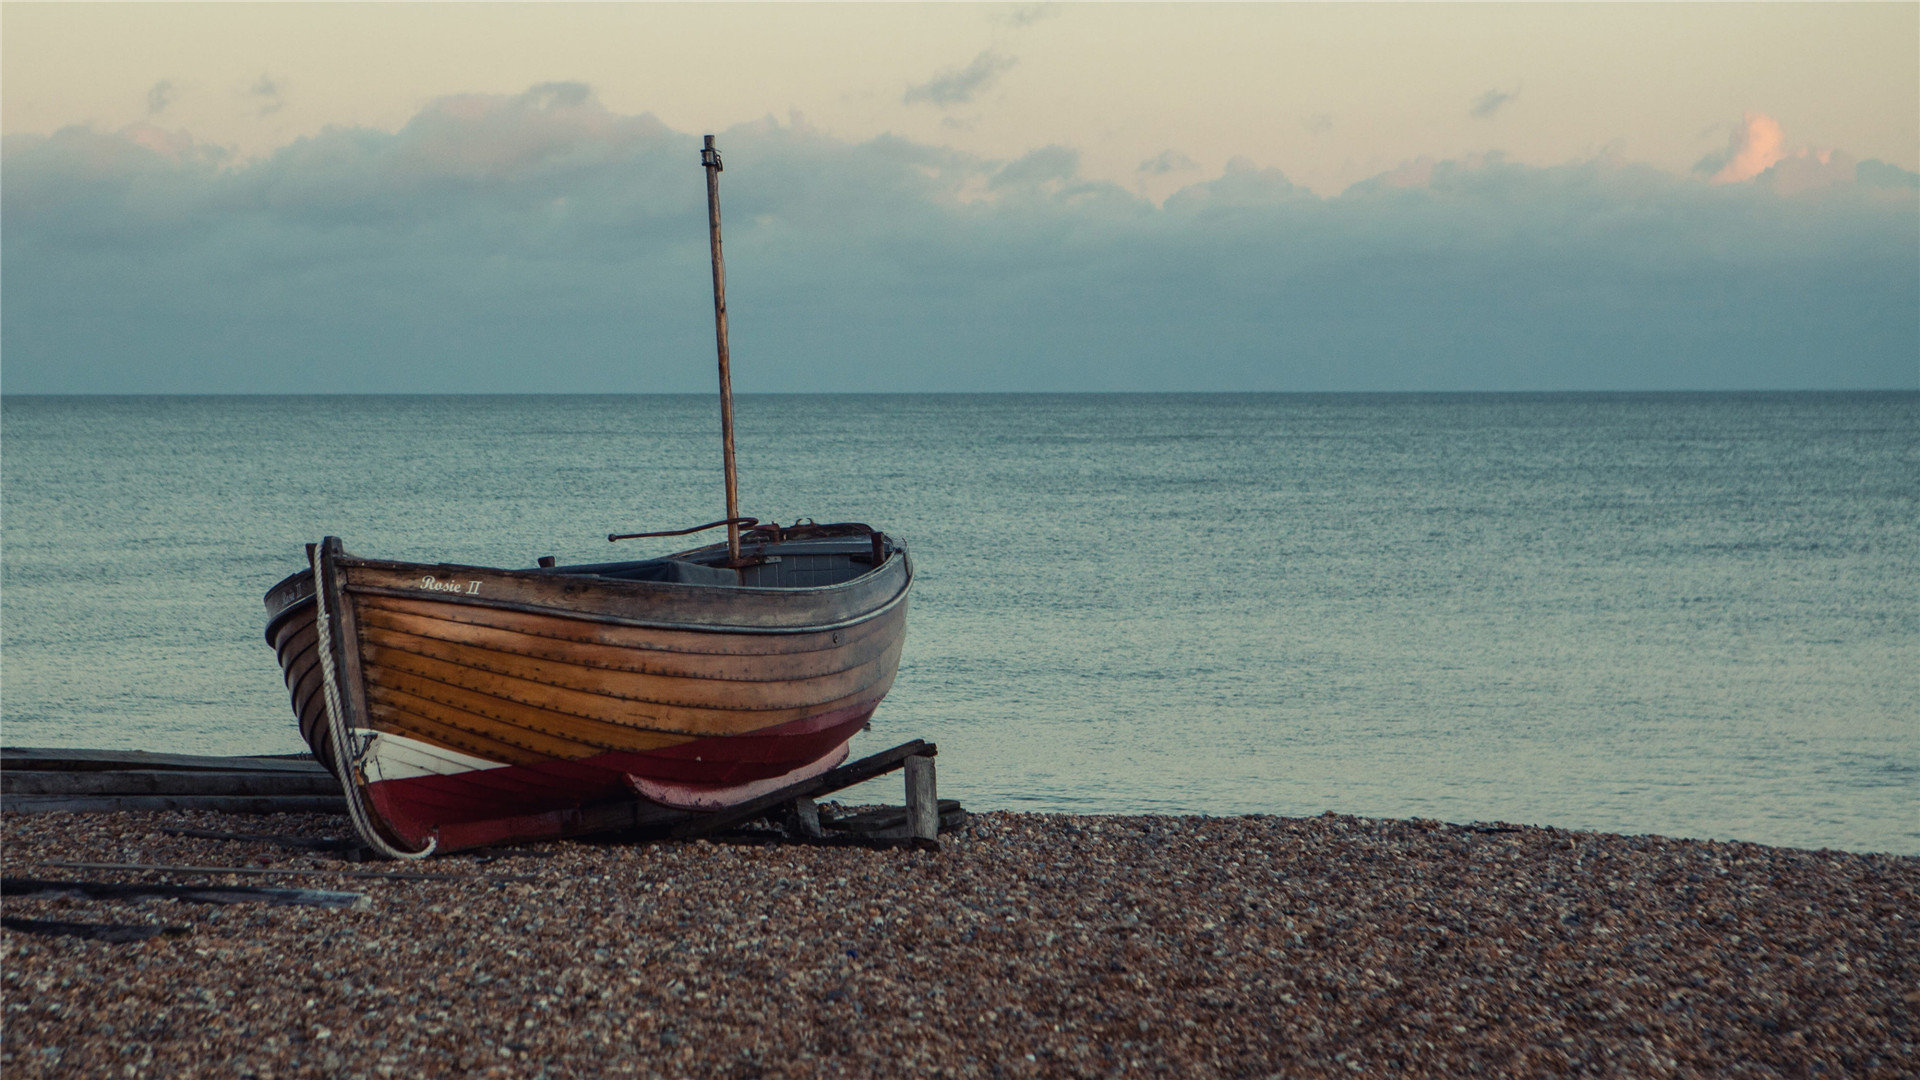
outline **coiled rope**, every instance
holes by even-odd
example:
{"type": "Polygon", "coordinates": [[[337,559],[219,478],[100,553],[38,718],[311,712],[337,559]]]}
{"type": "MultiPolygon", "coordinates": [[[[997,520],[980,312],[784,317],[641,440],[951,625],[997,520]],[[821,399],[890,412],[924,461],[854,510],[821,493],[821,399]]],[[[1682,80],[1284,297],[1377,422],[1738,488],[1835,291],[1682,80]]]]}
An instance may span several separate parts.
{"type": "Polygon", "coordinates": [[[423,849],[411,852],[392,846],[377,831],[367,810],[348,741],[348,733],[338,686],[333,654],[330,619],[325,600],[326,591],[322,576],[322,543],[312,547],[311,557],[316,613],[317,648],[322,672],[323,694],[336,772],[345,792],[350,817],[357,833],[369,846],[384,857],[402,860],[423,859],[432,854],[437,845],[437,838],[430,838],[423,849]]]}

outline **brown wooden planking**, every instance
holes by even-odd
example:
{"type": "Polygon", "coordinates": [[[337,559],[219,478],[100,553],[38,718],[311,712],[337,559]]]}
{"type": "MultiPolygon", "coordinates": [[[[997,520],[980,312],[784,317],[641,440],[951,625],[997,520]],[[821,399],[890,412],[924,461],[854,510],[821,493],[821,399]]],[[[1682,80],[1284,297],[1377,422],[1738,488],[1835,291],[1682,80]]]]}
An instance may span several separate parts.
{"type": "Polygon", "coordinates": [[[400,686],[377,683],[369,688],[369,702],[374,730],[421,739],[503,764],[532,764],[549,760],[574,760],[621,747],[604,743],[557,737],[499,713],[483,713],[400,686]]]}
{"type": "MultiPolygon", "coordinates": [[[[702,736],[744,734],[880,696],[869,688],[890,684],[898,661],[875,666],[876,678],[831,696],[806,694],[788,704],[750,707],[731,705],[717,692],[711,705],[684,705],[626,699],[548,685],[534,680],[475,670],[461,665],[373,644],[365,650],[365,663],[375,681],[391,684],[400,675],[444,686],[443,699],[455,703],[476,696],[500,703],[493,708],[523,708],[574,719],[575,723],[554,731],[584,732],[592,729],[578,724],[601,725],[614,732],[641,729],[702,736]]],[[[483,704],[475,711],[488,712],[483,704]]],[[[619,738],[610,734],[599,738],[619,738]]]]}
{"type": "Polygon", "coordinates": [[[455,605],[522,605],[605,620],[630,619],[649,624],[672,623],[716,628],[806,629],[858,619],[904,591],[910,579],[904,555],[896,552],[883,566],[840,585],[805,589],[779,588],[730,588],[583,577],[445,564],[425,565],[340,557],[338,565],[348,592],[375,591],[455,605]],[[425,590],[420,583],[427,577],[452,583],[478,582],[478,592],[440,593],[425,590]]]}
{"type": "Polygon", "coordinates": [[[361,601],[361,623],[367,636],[384,631],[504,653],[533,660],[548,660],[600,669],[675,678],[718,679],[748,682],[783,681],[836,673],[876,658],[893,642],[894,621],[888,616],[847,632],[845,641],[824,648],[755,654],[683,653],[660,647],[638,648],[633,645],[611,645],[530,633],[514,628],[392,610],[376,599],[361,601]]]}
{"type": "Polygon", "coordinates": [[[829,703],[824,707],[741,713],[724,710],[700,710],[701,718],[713,721],[702,728],[670,728],[636,711],[621,719],[604,706],[625,704],[591,697],[601,707],[593,713],[568,712],[503,698],[485,692],[452,685],[391,668],[375,668],[374,693],[401,692],[460,711],[475,719],[451,726],[467,726],[529,749],[550,745],[554,755],[566,760],[607,749],[643,751],[660,747],[660,736],[679,736],[672,745],[689,737],[739,735],[868,701],[877,701],[891,684],[892,672],[865,692],[829,703]],[[589,748],[569,752],[559,743],[577,743],[589,748]]]}
{"type": "Polygon", "coordinates": [[[759,634],[734,634],[722,630],[702,631],[641,627],[595,621],[591,614],[540,613],[491,608],[477,603],[454,605],[438,600],[384,595],[358,596],[361,606],[426,617],[441,621],[509,630],[523,635],[636,650],[665,652],[683,656],[744,656],[782,655],[839,648],[869,634],[897,634],[897,625],[905,619],[904,602],[848,627],[833,630],[759,634]]]}
{"type": "Polygon", "coordinates": [[[749,681],[649,674],[522,656],[514,653],[447,642],[392,630],[368,627],[362,639],[362,649],[371,662],[381,662],[387,651],[447,664],[472,674],[467,679],[453,680],[478,689],[492,682],[485,676],[499,676],[534,684],[642,704],[746,710],[807,706],[843,697],[877,680],[883,666],[898,666],[898,642],[893,642],[863,664],[811,677],[749,681]]]}

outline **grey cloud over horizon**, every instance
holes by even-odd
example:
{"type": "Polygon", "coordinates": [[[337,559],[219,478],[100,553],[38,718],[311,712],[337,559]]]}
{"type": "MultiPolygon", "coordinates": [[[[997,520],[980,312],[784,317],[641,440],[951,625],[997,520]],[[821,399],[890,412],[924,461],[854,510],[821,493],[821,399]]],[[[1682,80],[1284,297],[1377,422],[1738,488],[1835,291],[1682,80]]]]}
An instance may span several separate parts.
{"type": "MultiPolygon", "coordinates": [[[[1003,163],[890,135],[857,144],[766,120],[717,133],[729,165],[723,183],[736,383],[742,391],[1223,390],[1623,390],[1913,387],[1920,308],[1920,193],[1897,167],[1828,170],[1787,196],[1766,181],[1722,186],[1602,159],[1539,169],[1491,156],[1398,169],[1326,198],[1244,158],[1156,203],[1080,175],[1077,151],[1053,145],[1003,163]]],[[[6,137],[0,213],[0,350],[5,392],[702,392],[710,388],[711,316],[699,135],[603,108],[585,87],[555,83],[517,95],[463,95],[434,101],[398,131],[333,128],[248,163],[152,127],[6,137]]]]}
{"type": "Polygon", "coordinates": [[[1137,167],[1136,172],[1152,175],[1164,175],[1179,171],[1190,171],[1199,167],[1197,163],[1183,153],[1169,149],[1143,162],[1137,167]]]}
{"type": "Polygon", "coordinates": [[[263,117],[279,111],[284,107],[283,89],[277,80],[273,79],[270,75],[264,73],[248,88],[248,93],[257,103],[259,115],[263,117]]]}
{"type": "Polygon", "coordinates": [[[991,49],[983,51],[963,68],[944,72],[926,83],[910,87],[903,96],[903,104],[926,103],[941,107],[968,103],[1017,63],[1016,59],[991,49]]]}
{"type": "Polygon", "coordinates": [[[163,112],[171,103],[176,92],[176,87],[170,80],[162,79],[155,83],[149,90],[147,96],[147,112],[149,116],[156,116],[163,112]]]}
{"type": "Polygon", "coordinates": [[[1470,114],[1477,118],[1489,118],[1516,98],[1517,94],[1491,89],[1476,98],[1470,109],[1470,114]]]}

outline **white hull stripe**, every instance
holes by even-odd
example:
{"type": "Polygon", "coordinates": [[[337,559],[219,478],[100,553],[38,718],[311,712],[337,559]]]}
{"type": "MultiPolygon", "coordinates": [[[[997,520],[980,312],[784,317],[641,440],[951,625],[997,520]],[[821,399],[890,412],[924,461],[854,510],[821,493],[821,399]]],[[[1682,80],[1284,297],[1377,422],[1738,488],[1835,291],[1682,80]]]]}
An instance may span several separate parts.
{"type": "Polygon", "coordinates": [[[418,777],[456,775],[470,771],[505,768],[507,764],[478,757],[397,734],[378,732],[371,734],[369,744],[361,762],[365,777],[369,783],[418,777]]]}

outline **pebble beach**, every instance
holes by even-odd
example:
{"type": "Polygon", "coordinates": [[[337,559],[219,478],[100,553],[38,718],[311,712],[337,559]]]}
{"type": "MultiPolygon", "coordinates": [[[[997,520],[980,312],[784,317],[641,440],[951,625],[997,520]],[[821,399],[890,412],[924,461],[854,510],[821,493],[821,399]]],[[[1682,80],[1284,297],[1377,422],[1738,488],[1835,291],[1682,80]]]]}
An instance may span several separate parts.
{"type": "Polygon", "coordinates": [[[8,919],[167,925],[175,932],[133,943],[4,931],[0,1068],[7,1077],[728,1077],[1295,1077],[1370,1076],[1898,1077],[1920,1075],[1920,858],[1496,825],[1326,817],[1149,817],[979,813],[934,852],[762,843],[558,843],[405,864],[359,863],[272,843],[183,836],[180,829],[342,837],[340,818],[172,813],[4,815],[7,877],[343,890],[365,898],[345,908],[4,898],[8,919]],[[60,861],[309,871],[285,876],[59,868],[60,861]],[[408,871],[452,880],[354,876],[408,871]]]}

